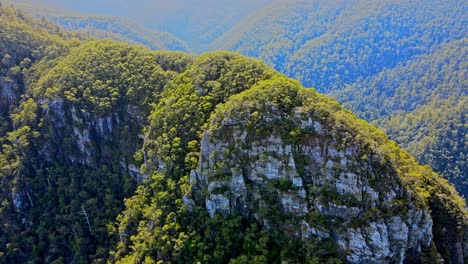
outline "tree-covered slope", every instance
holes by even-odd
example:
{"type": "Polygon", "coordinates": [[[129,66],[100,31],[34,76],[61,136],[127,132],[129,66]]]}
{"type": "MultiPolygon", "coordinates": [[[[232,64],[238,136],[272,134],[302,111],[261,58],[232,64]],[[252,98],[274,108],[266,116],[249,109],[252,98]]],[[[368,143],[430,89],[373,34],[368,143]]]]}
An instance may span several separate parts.
{"type": "Polygon", "coordinates": [[[252,15],[223,36],[213,47],[233,50],[262,59],[282,72],[300,80],[307,87],[313,87],[323,92],[341,88],[347,84],[354,83],[359,79],[379,72],[386,68],[391,68],[420,54],[431,53],[441,44],[465,37],[466,3],[458,0],[444,1],[369,1],[363,0],[341,1],[301,1],[277,1],[252,15]]]}
{"type": "Polygon", "coordinates": [[[134,168],[133,155],[142,141],[138,136],[151,106],[167,82],[192,59],[189,55],[174,53],[154,53],[149,50],[109,41],[80,44],[78,40],[45,20],[34,20],[22,12],[6,7],[0,7],[0,18],[2,22],[0,43],[2,55],[2,125],[0,162],[2,183],[0,187],[1,206],[0,259],[1,263],[47,262],[84,263],[106,259],[109,244],[106,225],[116,217],[122,207],[123,198],[132,194],[139,177],[134,168]]]}
{"type": "Polygon", "coordinates": [[[154,50],[161,50],[165,49],[169,50],[184,51],[188,49],[185,43],[167,32],[163,32],[152,30],[141,25],[118,17],[90,15],[70,15],[66,16],[60,15],[49,15],[48,17],[50,20],[68,30],[76,30],[97,38],[111,38],[115,40],[122,41],[131,44],[142,44],[154,50]]]}
{"type": "MultiPolygon", "coordinates": [[[[52,12],[56,15],[62,13],[64,9],[80,13],[93,14],[97,14],[122,17],[132,21],[135,21],[156,32],[168,32],[189,45],[191,51],[198,52],[205,50],[207,45],[231,28],[249,14],[271,2],[273,0],[239,0],[235,1],[225,0],[174,0],[170,1],[164,0],[134,0],[130,2],[126,1],[106,0],[83,0],[79,1],[69,0],[8,0],[13,2],[26,3],[33,6],[42,5],[54,7],[55,11],[59,9],[63,10],[58,12],[52,12]]],[[[39,8],[43,11],[44,8],[39,8]]]]}
{"type": "Polygon", "coordinates": [[[0,135],[3,136],[6,129],[10,129],[9,118],[9,113],[17,104],[25,89],[24,75],[33,63],[43,58],[52,59],[60,55],[73,45],[74,41],[66,41],[72,39],[74,35],[61,29],[50,22],[45,20],[33,20],[22,11],[0,6],[0,34],[1,38],[0,45],[0,87],[1,91],[0,96],[0,122],[1,124],[0,135]]]}
{"type": "Polygon", "coordinates": [[[51,21],[59,25],[66,30],[75,31],[84,37],[103,38],[109,38],[131,44],[141,44],[155,50],[164,50],[162,49],[187,51],[188,47],[185,43],[171,34],[166,32],[154,30],[132,21],[128,19],[118,17],[89,14],[81,14],[60,7],[60,5],[56,6],[50,4],[42,1],[16,0],[15,1],[3,0],[4,3],[18,7],[36,16],[45,16],[51,21]]]}
{"type": "MultiPolygon", "coordinates": [[[[464,201],[447,182],[427,167],[421,166],[380,131],[356,117],[336,102],[284,76],[257,60],[230,52],[215,52],[195,56],[178,52],[155,51],[110,40],[80,41],[44,20],[38,21],[10,8],[0,7],[0,16],[8,27],[1,27],[0,44],[11,54],[22,73],[14,78],[21,88],[13,103],[5,104],[4,118],[8,124],[0,136],[0,263],[155,263],[160,262],[183,263],[279,263],[286,261],[293,263],[399,263],[403,262],[462,263],[467,260],[467,213],[464,201]],[[24,58],[30,58],[29,66],[20,66],[24,58]],[[22,49],[11,48],[16,42],[22,49]]],[[[12,65],[3,63],[2,74],[8,78],[12,65]]]]}
{"type": "Polygon", "coordinates": [[[390,136],[423,164],[430,164],[437,171],[446,176],[456,187],[460,194],[468,197],[468,192],[467,137],[467,127],[468,99],[466,95],[461,97],[453,97],[446,99],[437,99],[423,106],[408,114],[396,114],[387,120],[383,120],[380,124],[390,136]]]}
{"type": "Polygon", "coordinates": [[[427,104],[434,100],[441,100],[453,97],[455,98],[466,97],[468,93],[466,82],[468,75],[468,68],[466,63],[468,39],[463,38],[456,41],[452,41],[439,46],[433,53],[421,55],[395,67],[383,70],[377,74],[364,78],[357,82],[346,86],[341,90],[333,92],[332,95],[366,120],[373,121],[386,117],[391,117],[397,113],[408,113],[423,105],[427,104]]]}
{"type": "MultiPolygon", "coordinates": [[[[428,111],[430,102],[455,97],[466,96],[467,87],[465,82],[467,73],[466,62],[466,3],[462,1],[377,1],[354,0],[350,1],[277,1],[257,12],[228,32],[214,43],[212,47],[229,49],[262,59],[280,71],[301,81],[304,85],[332,95],[360,117],[379,125],[396,114],[404,115],[422,107],[428,111]]],[[[413,152],[416,145],[418,149],[425,149],[425,144],[411,134],[440,133],[435,131],[426,131],[435,128],[425,123],[414,127],[414,131],[406,130],[406,140],[402,140],[401,133],[392,128],[383,127],[391,137],[404,146],[413,145],[409,151],[422,163],[431,165],[435,170],[451,180],[455,178],[465,178],[459,164],[467,164],[463,156],[458,155],[460,148],[450,150],[443,146],[445,139],[432,143],[431,154],[413,152]],[[452,169],[442,168],[437,159],[452,162],[447,167],[452,169]],[[435,158],[423,158],[424,154],[435,158]]],[[[449,140],[464,142],[466,135],[462,130],[449,140]]],[[[446,104],[440,104],[441,111],[458,112],[446,104]]],[[[442,127],[457,126],[457,123],[443,122],[436,125],[442,127]]],[[[432,103],[433,107],[439,107],[438,103],[432,103]]],[[[457,186],[461,192],[465,187],[457,186]]]]}
{"type": "Polygon", "coordinates": [[[447,262],[463,263],[463,255],[457,255],[457,245],[463,244],[465,224],[466,210],[462,199],[457,197],[453,188],[428,168],[417,165],[416,161],[386,138],[382,132],[359,120],[332,100],[302,87],[296,82],[267,70],[260,64],[246,64],[246,60],[230,54],[218,54],[201,55],[188,70],[170,84],[149,118],[150,124],[145,130],[146,141],[140,156],[145,157],[142,168],[150,177],[126,203],[126,209],[119,217],[113,233],[121,239],[111,257],[112,262],[123,263],[170,261],[179,262],[232,263],[279,263],[284,260],[293,263],[339,263],[343,261],[354,263],[397,263],[401,261],[439,263],[439,252],[447,262]],[[252,83],[247,86],[231,85],[243,83],[252,83]],[[428,217],[429,207],[433,216],[428,217]]]}
{"type": "Polygon", "coordinates": [[[405,148],[422,163],[431,165],[438,172],[454,183],[461,194],[468,198],[466,182],[468,170],[466,159],[466,118],[467,110],[465,106],[468,94],[466,82],[468,75],[468,70],[465,60],[467,54],[466,47],[466,38],[445,44],[432,54],[422,55],[402,65],[384,70],[376,75],[347,86],[343,90],[334,92],[333,95],[360,116],[373,122],[385,130],[388,135],[405,148]]]}

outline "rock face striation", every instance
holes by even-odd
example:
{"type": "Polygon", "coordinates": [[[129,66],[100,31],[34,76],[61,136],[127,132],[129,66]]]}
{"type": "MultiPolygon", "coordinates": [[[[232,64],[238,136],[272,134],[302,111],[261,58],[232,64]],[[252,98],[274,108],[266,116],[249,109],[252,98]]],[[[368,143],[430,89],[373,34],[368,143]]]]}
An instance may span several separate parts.
{"type": "MultiPolygon", "coordinates": [[[[204,197],[206,210],[212,216],[218,213],[226,215],[239,213],[247,218],[253,218],[267,228],[282,229],[286,236],[318,241],[325,240],[334,242],[340,253],[350,263],[403,263],[413,258],[419,258],[433,246],[433,221],[428,208],[422,205],[420,198],[407,186],[397,168],[389,162],[383,150],[364,144],[359,135],[330,117],[324,116],[298,98],[296,103],[288,107],[280,100],[276,104],[270,95],[260,94],[251,97],[247,96],[227,105],[225,110],[220,110],[214,118],[210,128],[206,130],[201,141],[200,164],[199,169],[191,173],[190,180],[195,193],[204,197]],[[256,98],[264,96],[266,100],[256,98]]],[[[463,263],[463,253],[460,254],[453,263],[463,263]]],[[[440,257],[434,254],[434,263],[440,257]]]]}

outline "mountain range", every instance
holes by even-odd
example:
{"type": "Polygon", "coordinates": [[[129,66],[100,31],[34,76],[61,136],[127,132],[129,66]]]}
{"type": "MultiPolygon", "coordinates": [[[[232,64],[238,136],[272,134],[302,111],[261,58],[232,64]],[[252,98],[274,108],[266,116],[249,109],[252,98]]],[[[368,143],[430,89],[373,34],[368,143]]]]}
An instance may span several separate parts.
{"type": "MultiPolygon", "coordinates": [[[[176,2],[160,10],[183,10],[194,15],[188,24],[172,22],[168,33],[148,26],[150,16],[141,15],[141,21],[115,17],[129,4],[118,0],[104,14],[108,1],[70,2],[68,6],[93,7],[103,15],[78,14],[47,7],[30,11],[36,18],[19,9],[0,5],[0,200],[0,263],[250,263],[466,263],[468,255],[468,214],[465,201],[439,173],[453,182],[463,195],[466,190],[466,130],[465,4],[460,1],[355,1],[334,2],[316,1],[255,1],[222,6],[206,1],[191,12],[176,2]],[[208,28],[202,23],[180,34],[185,26],[200,20],[199,8],[219,21],[225,10],[238,10],[235,19],[227,18],[217,30],[198,36],[208,28]],[[196,51],[222,48],[241,52],[217,51],[197,55],[168,49],[196,51]],[[360,118],[368,120],[384,132],[360,118]]],[[[27,10],[31,2],[15,2],[27,10]]]]}
{"type": "MultiPolygon", "coordinates": [[[[67,29],[80,30],[99,38],[108,37],[132,44],[139,43],[154,49],[165,49],[197,52],[222,49],[230,50],[261,59],[277,70],[300,81],[307,87],[312,87],[335,98],[360,117],[385,130],[387,134],[405,148],[423,164],[427,164],[455,184],[460,193],[468,198],[467,187],[468,169],[466,159],[466,132],[465,115],[467,111],[464,103],[468,90],[465,83],[467,75],[466,58],[466,2],[457,0],[443,1],[381,1],[376,3],[365,0],[339,1],[306,0],[284,1],[204,1],[200,2],[174,1],[169,4],[165,1],[138,1],[131,5],[124,1],[110,3],[103,0],[85,2],[50,0],[43,0],[49,8],[29,8],[36,14],[44,14],[67,29]],[[454,112],[446,120],[428,117],[429,105],[443,107],[439,112],[454,112]],[[109,15],[122,15],[139,22],[133,22],[109,15]],[[107,15],[82,15],[75,12],[93,12],[107,15]],[[407,122],[415,116],[419,119],[417,125],[407,122]],[[460,105],[461,110],[451,109],[451,105],[460,105]],[[157,13],[142,11],[142,6],[157,13]]],[[[15,2],[23,7],[39,5],[28,0],[20,0],[15,2]]]]}

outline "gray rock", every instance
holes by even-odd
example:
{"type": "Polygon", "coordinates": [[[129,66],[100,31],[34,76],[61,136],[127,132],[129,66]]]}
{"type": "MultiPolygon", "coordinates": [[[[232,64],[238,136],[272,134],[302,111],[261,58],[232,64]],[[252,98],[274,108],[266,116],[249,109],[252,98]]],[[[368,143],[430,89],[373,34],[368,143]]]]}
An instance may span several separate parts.
{"type": "MultiPolygon", "coordinates": [[[[267,228],[271,226],[281,226],[282,222],[273,224],[273,220],[266,214],[258,213],[276,206],[272,202],[277,200],[282,211],[293,219],[301,219],[290,233],[306,240],[333,239],[349,263],[403,263],[409,249],[419,250],[429,247],[432,240],[432,222],[428,212],[415,206],[412,201],[410,193],[404,191],[397,174],[382,175],[374,173],[373,162],[383,158],[376,154],[373,158],[361,159],[365,155],[358,145],[338,146],[336,142],[339,136],[336,131],[327,131],[327,127],[311,116],[296,110],[295,117],[299,118],[297,127],[301,127],[311,134],[302,137],[300,143],[294,146],[284,140],[280,136],[272,134],[256,140],[251,140],[242,125],[245,120],[240,116],[224,119],[219,130],[205,132],[201,141],[200,162],[199,169],[190,173],[190,183],[197,195],[204,195],[206,208],[211,217],[216,213],[227,214],[238,211],[245,216],[250,214],[267,228]],[[395,199],[403,199],[409,209],[391,217],[374,212],[390,210],[395,199]],[[306,220],[312,212],[317,213],[329,220],[326,226],[314,226],[306,220]],[[215,177],[220,171],[225,176],[220,180],[215,177]],[[222,187],[223,193],[214,193],[222,187]],[[352,223],[353,228],[343,227],[352,223]],[[299,152],[301,161],[296,160],[299,152]],[[364,220],[369,218],[369,213],[372,221],[364,220]]],[[[270,112],[265,121],[272,122],[281,118],[270,112]]]]}
{"type": "Polygon", "coordinates": [[[214,216],[215,213],[218,212],[225,214],[229,214],[230,210],[230,200],[221,194],[216,194],[214,195],[210,195],[208,199],[206,201],[206,208],[210,216],[214,216]]]}
{"type": "Polygon", "coordinates": [[[298,199],[288,194],[281,194],[281,201],[283,209],[287,212],[295,215],[300,216],[307,214],[309,211],[307,207],[307,203],[302,199],[298,199]]]}
{"type": "Polygon", "coordinates": [[[310,226],[306,221],[303,220],[300,222],[302,234],[302,239],[305,240],[311,238],[312,234],[320,240],[323,239],[330,238],[330,236],[329,232],[325,231],[322,231],[316,228],[310,226]]]}
{"type": "Polygon", "coordinates": [[[293,186],[296,187],[302,187],[303,185],[302,178],[298,177],[294,178],[293,177],[292,183],[293,181],[293,186]]]}
{"type": "Polygon", "coordinates": [[[8,103],[12,102],[16,100],[16,96],[13,90],[13,81],[9,80],[5,78],[0,78],[0,89],[1,87],[0,99],[5,99],[8,103]]]}

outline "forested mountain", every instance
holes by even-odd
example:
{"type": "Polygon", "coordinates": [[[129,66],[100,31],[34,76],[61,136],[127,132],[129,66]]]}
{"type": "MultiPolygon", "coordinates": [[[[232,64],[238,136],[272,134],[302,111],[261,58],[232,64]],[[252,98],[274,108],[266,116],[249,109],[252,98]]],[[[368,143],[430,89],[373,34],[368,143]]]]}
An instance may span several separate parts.
{"type": "Polygon", "coordinates": [[[122,169],[133,154],[130,149],[124,149],[127,154],[121,156],[119,150],[129,147],[125,140],[135,142],[128,134],[142,125],[137,118],[139,111],[149,110],[145,100],[151,100],[155,90],[162,89],[167,73],[154,63],[155,56],[149,55],[150,51],[118,44],[108,45],[95,43],[72,48],[73,54],[67,55],[71,47],[78,45],[78,40],[70,40],[56,27],[28,18],[22,13],[9,8],[1,8],[2,32],[2,67],[6,73],[1,85],[2,97],[8,104],[2,104],[6,130],[2,135],[2,152],[0,160],[2,179],[1,191],[2,203],[1,215],[2,225],[0,250],[4,253],[2,263],[22,263],[28,260],[75,262],[88,262],[93,254],[95,260],[106,258],[109,245],[106,226],[120,211],[124,197],[131,195],[136,183],[122,169]],[[124,126],[116,131],[117,135],[111,138],[99,137],[99,133],[109,133],[109,128],[112,124],[112,118],[119,119],[124,126]],[[132,109],[135,116],[122,115],[117,109],[130,107],[130,103],[121,102],[123,96],[134,105],[132,109]],[[82,154],[89,138],[95,139],[93,147],[92,158],[82,154]],[[98,132],[82,132],[86,127],[101,128],[98,132]],[[102,119],[113,108],[116,115],[102,119]],[[21,103],[16,108],[13,102],[21,99],[21,103]],[[81,92],[79,101],[74,95],[81,92]],[[82,225],[85,216],[88,225],[82,225]]]}
{"type": "Polygon", "coordinates": [[[101,38],[110,38],[116,40],[125,42],[129,44],[141,44],[155,50],[169,49],[170,50],[187,51],[188,47],[184,42],[169,33],[150,29],[130,20],[124,18],[91,14],[81,14],[55,5],[49,6],[43,1],[19,0],[3,0],[6,4],[18,7],[38,17],[46,17],[51,21],[59,25],[68,30],[75,31],[83,37],[101,38]]]}
{"type": "Polygon", "coordinates": [[[212,48],[223,48],[237,51],[250,56],[260,58],[289,76],[299,79],[303,84],[333,96],[359,116],[384,128],[390,137],[405,147],[423,163],[431,165],[438,172],[457,184],[458,190],[468,197],[465,184],[467,177],[466,148],[466,125],[464,117],[466,109],[452,109],[459,101],[451,106],[444,101],[452,97],[463,101],[467,94],[466,37],[467,5],[465,1],[452,0],[448,1],[378,1],[352,0],[348,1],[277,1],[250,16],[212,44],[212,48]],[[419,125],[407,124],[413,131],[394,120],[412,120],[412,116],[429,116],[424,112],[435,108],[440,112],[450,112],[452,117],[447,121],[440,118],[431,119],[434,124],[422,119],[419,125]],[[452,135],[449,139],[441,134],[452,135]]]}
{"type": "Polygon", "coordinates": [[[388,120],[382,120],[381,125],[389,135],[416,157],[424,164],[431,164],[435,170],[440,171],[443,175],[447,175],[449,179],[457,188],[461,194],[468,195],[468,176],[467,155],[468,151],[466,142],[467,128],[468,99],[466,95],[461,97],[453,97],[446,99],[436,99],[408,114],[396,114],[388,120]]]}
{"type": "Polygon", "coordinates": [[[116,17],[91,15],[48,15],[47,17],[53,22],[68,30],[77,31],[96,38],[110,38],[130,44],[142,44],[154,50],[161,50],[165,49],[179,51],[186,51],[188,48],[185,43],[167,32],[161,32],[149,29],[137,23],[116,17]]]}
{"type": "Polygon", "coordinates": [[[441,45],[440,49],[431,54],[422,55],[402,65],[389,69],[384,70],[376,75],[362,80],[334,93],[335,97],[363,118],[372,121],[385,130],[390,137],[399,143],[405,148],[423,164],[428,164],[455,184],[459,192],[468,197],[467,132],[466,115],[468,111],[466,104],[468,97],[468,88],[466,84],[468,77],[468,69],[465,59],[467,55],[467,42],[464,38],[460,40],[441,45]]]}
{"type": "Polygon", "coordinates": [[[468,75],[468,68],[466,64],[468,39],[463,38],[462,39],[442,44],[432,53],[420,55],[404,63],[392,68],[385,69],[377,74],[362,79],[358,82],[348,85],[343,89],[333,93],[334,97],[343,102],[366,119],[373,121],[383,117],[391,117],[397,113],[401,112],[405,113],[413,111],[417,108],[434,100],[466,97],[468,93],[466,82],[468,75]]]}
{"type": "Polygon", "coordinates": [[[160,32],[168,32],[185,42],[189,44],[191,51],[198,52],[205,50],[207,45],[220,36],[239,22],[246,16],[252,13],[256,10],[273,1],[271,0],[239,0],[235,1],[227,0],[174,0],[170,1],[164,0],[82,0],[78,1],[72,0],[13,0],[16,2],[28,2],[34,6],[41,5],[53,6],[75,11],[81,13],[106,15],[123,17],[139,23],[150,29],[160,32]]]}
{"type": "Polygon", "coordinates": [[[340,1],[315,1],[299,0],[297,1],[277,1],[254,14],[223,36],[213,47],[235,50],[247,55],[263,59],[280,71],[300,80],[307,87],[314,87],[323,92],[337,89],[379,72],[386,68],[392,68],[420,54],[434,52],[441,44],[464,38],[466,31],[466,2],[457,0],[443,1],[434,0],[426,1],[372,1],[362,0],[340,1]]]}
{"type": "Polygon", "coordinates": [[[31,67],[33,63],[43,58],[47,58],[50,62],[54,58],[60,55],[77,41],[74,34],[62,30],[57,26],[46,20],[34,20],[21,11],[8,8],[2,8],[0,16],[1,27],[0,28],[1,37],[0,48],[0,82],[2,89],[0,100],[1,127],[2,129],[0,135],[5,136],[5,129],[9,129],[10,125],[9,115],[20,99],[21,95],[25,92],[24,73],[31,67]]]}
{"type": "Polygon", "coordinates": [[[468,261],[468,215],[465,202],[448,183],[429,168],[420,165],[381,131],[356,117],[336,102],[279,73],[260,61],[230,52],[214,52],[195,56],[179,52],[155,51],[110,40],[79,40],[74,33],[66,32],[43,19],[38,21],[10,7],[0,7],[0,54],[2,58],[0,90],[2,121],[0,164],[0,263],[229,263],[403,263],[462,263],[468,261]]]}

